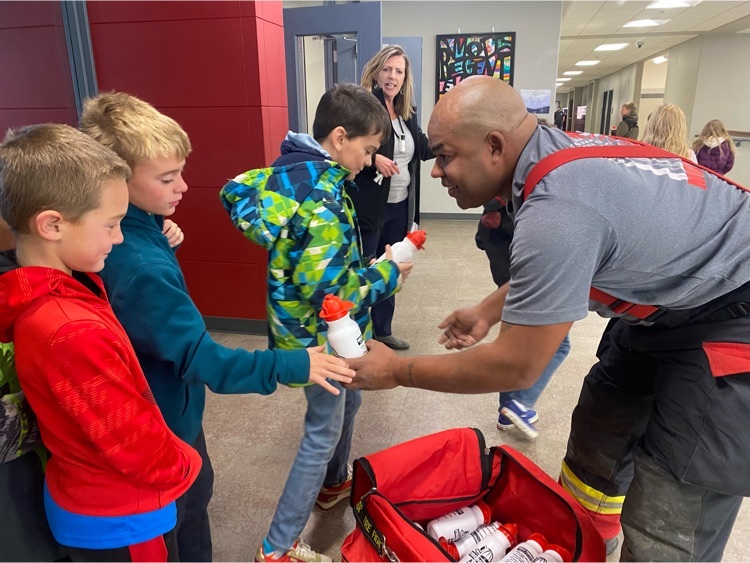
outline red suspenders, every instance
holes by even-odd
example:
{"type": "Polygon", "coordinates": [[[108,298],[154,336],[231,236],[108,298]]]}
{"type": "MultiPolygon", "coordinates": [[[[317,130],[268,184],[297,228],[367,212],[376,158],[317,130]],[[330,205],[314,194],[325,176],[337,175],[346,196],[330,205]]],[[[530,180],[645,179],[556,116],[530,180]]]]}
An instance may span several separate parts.
{"type": "MultiPolygon", "coordinates": [[[[554,169],[569,162],[586,158],[665,158],[674,159],[679,158],[683,161],[689,184],[702,189],[707,187],[704,172],[708,172],[736,187],[745,191],[750,191],[749,189],[728,179],[721,175],[688,159],[682,158],[668,151],[628,139],[628,145],[596,145],[573,147],[557,151],[540,160],[532,169],[527,177],[523,190],[523,201],[529,196],[539,182],[554,169]]],[[[591,286],[589,297],[592,300],[603,304],[618,314],[626,314],[642,320],[652,320],[665,310],[653,305],[638,305],[623,301],[591,286]]],[[[581,134],[568,134],[574,138],[582,138],[581,134]]]]}

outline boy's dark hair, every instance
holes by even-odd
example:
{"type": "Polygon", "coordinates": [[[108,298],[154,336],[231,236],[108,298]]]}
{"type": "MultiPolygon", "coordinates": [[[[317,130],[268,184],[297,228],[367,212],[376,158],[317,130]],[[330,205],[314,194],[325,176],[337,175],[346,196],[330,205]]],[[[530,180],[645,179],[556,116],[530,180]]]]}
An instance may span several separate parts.
{"type": "Polygon", "coordinates": [[[348,138],[352,138],[375,134],[381,134],[381,145],[387,140],[391,133],[391,121],[386,109],[373,94],[360,86],[348,83],[342,83],[335,86],[326,92],[321,98],[316,111],[313,127],[313,136],[316,141],[321,142],[337,127],[341,126],[346,130],[348,138]]]}

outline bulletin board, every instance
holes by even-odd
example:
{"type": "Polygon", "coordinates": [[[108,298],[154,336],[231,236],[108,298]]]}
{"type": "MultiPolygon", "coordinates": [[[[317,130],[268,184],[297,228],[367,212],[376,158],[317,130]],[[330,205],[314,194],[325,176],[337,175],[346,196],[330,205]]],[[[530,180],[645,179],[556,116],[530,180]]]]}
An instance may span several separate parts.
{"type": "Polygon", "coordinates": [[[489,75],[513,85],[514,57],[516,32],[454,34],[436,35],[436,102],[445,93],[465,78],[475,75],[489,75]]]}

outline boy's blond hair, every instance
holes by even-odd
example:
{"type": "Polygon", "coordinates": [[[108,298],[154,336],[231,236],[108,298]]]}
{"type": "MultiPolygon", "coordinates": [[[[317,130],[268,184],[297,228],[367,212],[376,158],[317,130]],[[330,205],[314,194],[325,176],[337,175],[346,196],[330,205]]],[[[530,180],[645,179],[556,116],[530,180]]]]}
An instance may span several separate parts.
{"type": "Polygon", "coordinates": [[[186,159],[191,150],[191,145],[187,134],[175,120],[161,113],[148,103],[130,94],[119,92],[108,92],[86,100],[80,120],[80,129],[102,144],[113,150],[132,167],[156,157],[175,157],[181,160],[186,159]]]}
{"type": "Polygon", "coordinates": [[[77,222],[83,215],[99,206],[104,181],[121,178],[127,180],[132,172],[126,162],[109,149],[72,127],[59,124],[42,124],[29,126],[9,131],[0,147],[0,214],[15,235],[30,233],[30,219],[43,210],[56,210],[68,221],[77,222]]]}

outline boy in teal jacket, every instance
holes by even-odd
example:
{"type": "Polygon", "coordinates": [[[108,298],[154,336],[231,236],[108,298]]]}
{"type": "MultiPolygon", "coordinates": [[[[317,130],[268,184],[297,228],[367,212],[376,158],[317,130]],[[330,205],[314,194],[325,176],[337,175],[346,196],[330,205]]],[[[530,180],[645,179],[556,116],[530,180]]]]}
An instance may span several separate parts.
{"type": "MultiPolygon", "coordinates": [[[[366,340],[372,336],[369,307],[397,291],[401,273],[408,274],[412,264],[397,264],[387,259],[367,267],[363,262],[355,212],[347,191],[356,188],[351,179],[371,162],[372,156],[391,131],[390,120],[385,109],[373,95],[362,88],[351,84],[341,84],[325,93],[317,107],[312,136],[290,133],[281,148],[282,156],[270,167],[241,174],[223,188],[221,197],[235,225],[251,240],[269,250],[268,303],[271,348],[293,350],[326,344],[326,325],[319,315],[326,294],[335,294],[354,303],[353,315],[366,340]]],[[[299,537],[317,500],[321,508],[329,508],[350,494],[351,482],[347,469],[354,415],[361,402],[359,391],[343,390],[340,396],[328,395],[311,386],[304,389],[308,403],[304,435],[267,536],[258,551],[255,561],[331,561],[301,542],[299,537]]]]}
{"type": "Polygon", "coordinates": [[[278,383],[293,384],[316,383],[328,391],[339,393],[325,378],[347,382],[352,373],[341,360],[323,353],[321,347],[307,350],[249,352],[242,349],[230,349],[216,343],[208,333],[202,317],[189,295],[183,275],[172,248],[163,233],[164,217],[173,214],[188,187],[181,175],[191,148],[187,134],[177,123],[140,99],[124,93],[106,93],[86,101],[81,120],[81,129],[125,159],[134,172],[128,183],[130,205],[121,225],[125,242],[113,248],[101,273],[114,311],[130,338],[155,398],[170,429],[199,452],[203,460],[201,472],[195,483],[177,503],[178,519],[176,530],[180,561],[211,561],[212,547],[207,509],[213,487],[213,471],[207,451],[202,426],[206,386],[216,393],[273,393],[278,383]]]}

